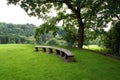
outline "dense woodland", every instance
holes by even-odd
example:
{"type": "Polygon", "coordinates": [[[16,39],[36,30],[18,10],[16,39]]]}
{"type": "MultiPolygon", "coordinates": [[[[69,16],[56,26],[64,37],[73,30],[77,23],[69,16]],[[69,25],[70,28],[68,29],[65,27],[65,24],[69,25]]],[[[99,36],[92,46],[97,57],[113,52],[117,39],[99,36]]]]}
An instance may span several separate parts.
{"type": "Polygon", "coordinates": [[[1,44],[14,43],[33,43],[34,41],[34,37],[33,39],[35,29],[36,29],[35,25],[31,24],[21,24],[23,25],[19,24],[13,24],[9,23],[11,24],[4,23],[0,23],[0,42],[1,44]]]}

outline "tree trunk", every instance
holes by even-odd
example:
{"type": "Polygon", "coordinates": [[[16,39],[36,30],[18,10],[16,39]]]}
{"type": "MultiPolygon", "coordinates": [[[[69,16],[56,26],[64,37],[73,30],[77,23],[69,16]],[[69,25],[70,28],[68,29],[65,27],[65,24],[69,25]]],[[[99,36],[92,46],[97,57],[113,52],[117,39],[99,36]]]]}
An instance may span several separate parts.
{"type": "Polygon", "coordinates": [[[81,7],[79,6],[76,7],[78,8],[74,8],[71,3],[67,0],[64,0],[64,2],[68,7],[70,9],[75,13],[77,21],[78,21],[78,29],[79,27],[78,32],[78,48],[83,48],[84,36],[84,27],[85,29],[84,24],[82,21],[81,14],[81,7]]]}
{"type": "Polygon", "coordinates": [[[120,55],[120,41],[119,43],[119,57],[120,55]]]}
{"type": "Polygon", "coordinates": [[[78,27],[78,48],[83,48],[84,36],[84,29],[85,27],[83,21],[82,23],[81,13],[81,9],[79,7],[77,10],[76,16],[77,14],[78,27]]]}
{"type": "Polygon", "coordinates": [[[119,39],[116,44],[117,45],[116,48],[116,52],[119,57],[120,55],[120,44],[119,39]]]}
{"type": "Polygon", "coordinates": [[[84,26],[83,22],[78,21],[78,28],[79,26],[78,33],[78,48],[83,48],[84,36],[84,26]]]}

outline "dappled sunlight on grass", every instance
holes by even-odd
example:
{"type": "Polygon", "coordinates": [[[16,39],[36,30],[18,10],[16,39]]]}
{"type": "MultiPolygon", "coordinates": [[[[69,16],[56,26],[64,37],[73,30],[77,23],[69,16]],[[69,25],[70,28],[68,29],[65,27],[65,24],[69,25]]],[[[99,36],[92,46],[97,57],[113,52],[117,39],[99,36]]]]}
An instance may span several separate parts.
{"type": "Polygon", "coordinates": [[[102,50],[103,48],[97,45],[87,45],[89,46],[84,46],[85,49],[96,50],[102,50]]]}

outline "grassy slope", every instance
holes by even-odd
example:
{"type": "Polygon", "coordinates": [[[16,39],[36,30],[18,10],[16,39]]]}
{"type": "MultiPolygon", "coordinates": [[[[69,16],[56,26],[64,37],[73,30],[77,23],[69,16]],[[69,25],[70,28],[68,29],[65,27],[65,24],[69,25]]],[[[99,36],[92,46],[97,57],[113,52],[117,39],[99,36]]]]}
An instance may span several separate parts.
{"type": "Polygon", "coordinates": [[[73,63],[67,63],[57,56],[48,54],[44,54],[41,52],[38,53],[34,52],[34,46],[32,45],[24,45],[9,44],[5,45],[0,45],[0,80],[120,80],[120,61],[116,60],[106,57],[102,56],[98,54],[94,54],[91,52],[86,51],[82,50],[79,50],[75,48],[67,48],[70,49],[75,55],[76,60],[77,58],[77,62],[73,63]],[[43,54],[40,54],[41,53],[43,54]]]}

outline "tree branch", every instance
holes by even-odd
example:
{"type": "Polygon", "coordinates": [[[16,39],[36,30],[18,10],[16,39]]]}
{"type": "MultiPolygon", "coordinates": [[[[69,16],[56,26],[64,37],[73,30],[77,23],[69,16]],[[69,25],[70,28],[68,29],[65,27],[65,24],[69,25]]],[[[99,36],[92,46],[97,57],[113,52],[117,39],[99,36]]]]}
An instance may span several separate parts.
{"type": "Polygon", "coordinates": [[[59,21],[65,19],[69,17],[74,18],[76,18],[76,16],[72,14],[68,14],[63,16],[57,17],[57,21],[59,21]]]}
{"type": "Polygon", "coordinates": [[[116,15],[114,16],[116,16],[118,20],[120,20],[120,16],[116,15]]]}
{"type": "Polygon", "coordinates": [[[64,1],[64,2],[67,6],[68,8],[72,10],[76,15],[77,11],[75,8],[76,7],[72,7],[74,6],[67,0],[64,1]]]}

